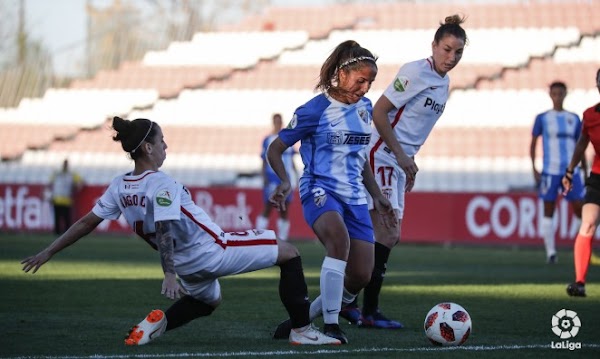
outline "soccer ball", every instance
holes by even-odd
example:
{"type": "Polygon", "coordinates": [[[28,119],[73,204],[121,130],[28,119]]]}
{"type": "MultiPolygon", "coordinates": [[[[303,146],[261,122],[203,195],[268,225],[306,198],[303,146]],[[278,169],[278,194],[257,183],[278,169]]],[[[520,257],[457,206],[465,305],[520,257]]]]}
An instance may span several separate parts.
{"type": "Polygon", "coordinates": [[[434,345],[443,346],[455,346],[462,345],[467,339],[471,333],[472,323],[471,318],[467,311],[461,306],[455,303],[449,302],[436,304],[426,315],[424,323],[424,328],[426,336],[434,345]]]}

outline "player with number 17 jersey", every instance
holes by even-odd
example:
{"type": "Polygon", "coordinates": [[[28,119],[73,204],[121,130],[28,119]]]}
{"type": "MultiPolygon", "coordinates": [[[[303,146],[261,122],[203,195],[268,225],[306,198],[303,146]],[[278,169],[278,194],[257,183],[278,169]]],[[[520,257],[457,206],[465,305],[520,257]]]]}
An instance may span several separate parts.
{"type": "MultiPolygon", "coordinates": [[[[388,113],[388,120],[394,132],[396,138],[407,156],[414,157],[424,143],[443,112],[449,96],[449,75],[441,76],[435,71],[432,57],[411,62],[402,66],[383,94],[396,107],[397,111],[388,113]]],[[[370,163],[378,183],[383,192],[387,194],[395,209],[400,210],[400,217],[402,219],[404,190],[406,179],[405,172],[399,167],[394,154],[386,145],[378,132],[374,131],[369,148],[370,163]]]]}

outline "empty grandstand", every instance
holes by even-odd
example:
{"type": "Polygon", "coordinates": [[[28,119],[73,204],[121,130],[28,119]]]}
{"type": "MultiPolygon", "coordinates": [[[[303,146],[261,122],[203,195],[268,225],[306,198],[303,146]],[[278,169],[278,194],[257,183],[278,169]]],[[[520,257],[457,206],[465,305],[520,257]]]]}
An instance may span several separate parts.
{"type": "Polygon", "coordinates": [[[431,34],[444,16],[455,13],[467,15],[465,26],[469,40],[461,63],[451,74],[452,92],[444,115],[416,160],[421,170],[415,191],[500,192],[533,186],[529,154],[530,128],[536,114],[548,107],[547,85],[554,80],[565,80],[570,90],[564,107],[579,114],[598,99],[592,76],[600,65],[600,23],[592,15],[600,13],[600,1],[529,1],[499,2],[461,1],[457,2],[420,2],[350,3],[320,6],[272,7],[215,31],[194,34],[192,41],[178,41],[161,50],[147,52],[142,60],[122,63],[116,70],[102,70],[94,78],[76,80],[67,88],[51,88],[40,98],[25,98],[14,108],[0,108],[0,183],[44,183],[53,169],[66,157],[90,184],[104,185],[116,174],[129,168],[130,162],[110,139],[107,119],[115,115],[150,118],[162,124],[169,147],[169,159],[163,169],[190,186],[233,185],[258,187],[260,166],[260,139],[269,129],[269,118],[274,111],[284,114],[284,121],[289,120],[295,108],[313,95],[320,64],[337,43],[345,39],[354,39],[377,54],[380,72],[368,97],[375,101],[401,64],[411,59],[430,56],[431,34]]]}

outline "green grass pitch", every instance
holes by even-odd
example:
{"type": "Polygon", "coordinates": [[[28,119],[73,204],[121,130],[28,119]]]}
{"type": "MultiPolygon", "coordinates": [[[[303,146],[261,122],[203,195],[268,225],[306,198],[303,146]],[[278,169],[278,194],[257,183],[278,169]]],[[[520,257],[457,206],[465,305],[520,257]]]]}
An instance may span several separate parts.
{"type": "MultiPolygon", "coordinates": [[[[34,275],[22,273],[20,260],[37,252],[54,239],[51,235],[1,234],[0,242],[0,358],[188,358],[221,357],[250,358],[295,358],[312,357],[341,358],[505,358],[511,356],[522,358],[557,357],[600,358],[600,266],[591,266],[588,275],[588,298],[573,298],[566,296],[565,287],[573,278],[573,255],[571,249],[560,249],[558,264],[545,265],[543,248],[426,245],[400,244],[392,253],[381,298],[381,307],[388,316],[403,322],[407,328],[394,331],[357,328],[341,321],[351,343],[337,347],[298,347],[271,338],[274,327],[287,316],[278,298],[278,267],[222,279],[223,303],[210,317],[200,318],[183,327],[167,333],[148,345],[140,347],[125,347],[123,338],[128,329],[154,308],[166,309],[172,302],[160,295],[162,275],[158,254],[137,238],[91,235],[57,255],[34,275]],[[468,309],[473,321],[473,332],[463,347],[449,348],[433,347],[423,333],[424,316],[432,306],[442,301],[454,301],[468,309]],[[562,342],[552,331],[551,317],[562,308],[576,311],[581,321],[580,332],[569,342],[581,344],[582,348],[573,350],[552,348],[552,343],[562,342]]],[[[322,246],[314,242],[296,242],[301,252],[311,298],[317,296],[320,266],[324,253],[322,246]]]]}

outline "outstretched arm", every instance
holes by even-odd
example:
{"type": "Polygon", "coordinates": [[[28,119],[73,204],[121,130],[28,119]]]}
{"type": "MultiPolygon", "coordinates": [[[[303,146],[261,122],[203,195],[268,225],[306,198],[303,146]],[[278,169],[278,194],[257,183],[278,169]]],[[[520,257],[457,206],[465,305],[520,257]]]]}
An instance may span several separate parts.
{"type": "Polygon", "coordinates": [[[26,258],[20,263],[23,264],[23,271],[28,272],[33,269],[32,273],[36,273],[39,268],[51,259],[52,256],[67,247],[71,245],[94,230],[102,221],[103,219],[99,217],[90,211],[90,212],[73,224],[69,229],[46,248],[37,254],[26,258]]]}

